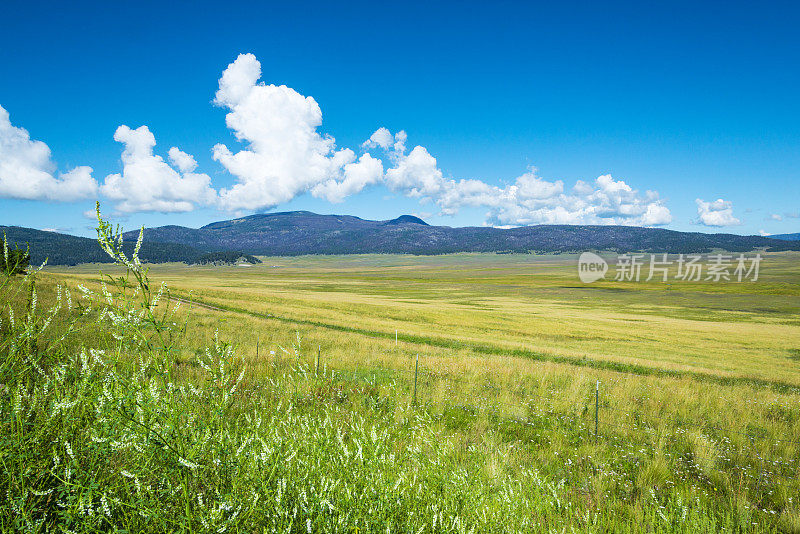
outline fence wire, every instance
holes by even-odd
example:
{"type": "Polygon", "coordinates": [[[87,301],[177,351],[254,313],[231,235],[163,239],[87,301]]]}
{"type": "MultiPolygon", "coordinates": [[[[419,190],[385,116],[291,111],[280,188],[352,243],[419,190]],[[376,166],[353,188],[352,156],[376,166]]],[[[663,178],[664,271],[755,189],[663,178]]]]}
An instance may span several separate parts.
{"type": "MultiPolygon", "coordinates": [[[[586,434],[582,439],[593,440],[625,438],[617,435],[607,434],[609,429],[628,433],[655,432],[661,431],[654,421],[660,422],[670,431],[666,437],[677,442],[681,438],[680,434],[690,431],[698,431],[704,436],[711,431],[719,432],[722,443],[706,442],[695,439],[689,445],[692,451],[669,455],[673,460],[694,471],[695,476],[708,478],[706,472],[715,472],[730,477],[755,477],[751,472],[757,472],[759,481],[766,477],[800,477],[800,458],[788,461],[783,458],[768,459],[763,457],[763,451],[755,445],[757,440],[790,445],[800,445],[800,440],[773,437],[767,440],[751,433],[707,424],[681,425],[676,416],[649,414],[644,418],[632,411],[611,405],[606,402],[599,402],[597,410],[597,429],[592,418],[596,400],[593,395],[587,397],[588,404],[575,406],[583,413],[573,414],[545,410],[530,414],[536,401],[550,402],[551,397],[527,394],[485,383],[489,379],[466,380],[447,373],[439,373],[427,366],[422,366],[415,370],[377,365],[361,368],[338,368],[325,364],[320,366],[332,376],[346,379],[352,373],[354,379],[358,380],[357,375],[368,375],[371,371],[373,381],[377,379],[377,373],[388,373],[393,377],[400,375],[416,381],[419,394],[431,381],[460,384],[468,387],[453,391],[453,401],[458,396],[475,395],[475,390],[513,397],[525,396],[516,403],[497,398],[479,397],[478,403],[454,404],[450,406],[477,412],[500,414],[497,406],[524,411],[528,418],[532,415],[547,418],[570,417],[573,424],[584,424],[586,434]],[[720,448],[733,445],[725,433],[734,434],[746,438],[745,443],[737,443],[738,456],[745,455],[741,460],[745,464],[733,463],[730,457],[720,456],[720,448]],[[702,450],[713,459],[713,465],[698,466],[697,450],[702,450]],[[717,463],[732,462],[727,468],[718,467],[717,463]],[[610,413],[621,417],[614,419],[603,417],[610,413]]],[[[511,416],[505,419],[508,423],[537,427],[531,420],[511,416]]],[[[306,366],[304,373],[313,373],[311,364],[303,362],[304,358],[298,354],[297,362],[306,366]]],[[[522,443],[537,444],[534,440],[519,439],[522,443]]],[[[286,355],[284,360],[291,361],[293,355],[286,355]]]]}

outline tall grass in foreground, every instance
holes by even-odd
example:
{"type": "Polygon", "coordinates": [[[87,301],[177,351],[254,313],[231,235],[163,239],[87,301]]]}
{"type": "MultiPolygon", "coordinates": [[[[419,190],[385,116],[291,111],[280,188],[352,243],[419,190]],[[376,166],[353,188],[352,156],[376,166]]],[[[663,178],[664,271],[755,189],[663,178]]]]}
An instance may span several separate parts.
{"type": "Polygon", "coordinates": [[[84,287],[78,303],[67,290],[56,290],[55,304],[43,311],[38,302],[35,272],[24,278],[0,278],[4,312],[0,350],[0,464],[0,527],[5,531],[49,532],[415,532],[712,531],[789,530],[798,526],[755,512],[748,503],[729,496],[719,499],[698,494],[689,486],[652,489],[631,499],[624,493],[608,493],[587,473],[583,491],[533,462],[499,422],[466,439],[456,431],[464,423],[430,405],[412,406],[395,381],[344,379],[324,370],[317,376],[298,357],[259,375],[248,373],[232,347],[217,338],[190,362],[176,357],[186,334],[164,284],[154,291],[138,256],[139,242],[131,259],[123,255],[120,234],[99,218],[99,243],[125,270],[124,276],[106,279],[98,292],[84,287]]]}

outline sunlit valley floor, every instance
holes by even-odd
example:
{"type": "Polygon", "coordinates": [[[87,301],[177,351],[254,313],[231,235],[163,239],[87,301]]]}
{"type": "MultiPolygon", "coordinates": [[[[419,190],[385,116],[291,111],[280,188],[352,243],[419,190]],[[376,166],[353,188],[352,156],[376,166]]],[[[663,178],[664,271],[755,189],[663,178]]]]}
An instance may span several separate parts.
{"type": "MultiPolygon", "coordinates": [[[[259,424],[297,440],[283,452],[282,484],[294,485],[295,520],[329,531],[355,493],[373,502],[353,509],[348,523],[370,532],[417,525],[424,531],[469,531],[469,526],[525,531],[532,529],[704,531],[727,530],[800,530],[800,431],[800,254],[767,254],[757,282],[579,282],[575,256],[470,254],[423,257],[382,255],[267,258],[252,268],[151,265],[150,280],[167,282],[173,305],[181,301],[176,321],[186,320],[185,334],[175,349],[180,381],[201,380],[203,370],[193,363],[217,337],[233,344],[238,359],[247,369],[239,394],[259,407],[259,424]],[[317,499],[297,496],[312,488],[322,491],[317,499]],[[464,502],[442,502],[443,491],[464,502]],[[361,447],[362,460],[350,458],[361,447]]],[[[85,265],[72,268],[47,268],[40,285],[61,283],[77,294],[79,283],[98,291],[98,270],[119,276],[119,267],[85,265]]],[[[261,481],[274,498],[276,481],[261,481]]]]}

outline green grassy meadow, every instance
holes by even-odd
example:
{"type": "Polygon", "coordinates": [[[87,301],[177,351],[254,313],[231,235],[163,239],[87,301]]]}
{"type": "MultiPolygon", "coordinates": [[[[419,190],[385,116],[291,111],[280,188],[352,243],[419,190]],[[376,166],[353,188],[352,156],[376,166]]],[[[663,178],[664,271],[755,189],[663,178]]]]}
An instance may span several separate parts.
{"type": "MultiPolygon", "coordinates": [[[[96,367],[116,378],[75,379],[67,389],[87,399],[73,437],[53,439],[58,400],[45,404],[52,387],[34,399],[30,382],[17,397],[29,399],[33,427],[20,430],[21,415],[6,423],[4,445],[6,509],[22,510],[1,523],[5,529],[21,525],[34,531],[66,524],[71,530],[298,532],[800,532],[800,253],[766,253],[758,282],[598,282],[586,285],[578,281],[575,255],[461,254],[426,257],[383,255],[266,258],[253,268],[149,265],[150,292],[163,281],[170,290],[147,310],[179,309],[141,342],[127,341],[134,323],[103,319],[100,305],[82,312],[70,341],[58,345],[65,355],[90,345],[106,350],[96,367]],[[43,453],[15,462],[10,447],[24,438],[48,442],[43,453]],[[62,463],[71,458],[83,481],[77,490],[67,479],[62,463]],[[43,495],[51,484],[62,492],[60,507],[43,495]],[[96,419],[87,416],[113,404],[119,409],[96,419]],[[96,506],[87,516],[87,498],[96,506]]],[[[78,295],[81,284],[105,300],[97,271],[122,277],[123,267],[85,265],[43,270],[36,279],[42,304],[55,302],[57,284],[78,295]]],[[[108,289],[113,298],[137,299],[119,284],[108,289]]],[[[3,410],[22,413],[9,389],[3,410]]],[[[8,302],[24,311],[24,287],[8,302]]],[[[57,332],[70,322],[60,311],[53,323],[57,332]]]]}
{"type": "MultiPolygon", "coordinates": [[[[757,282],[597,282],[588,286],[577,280],[575,256],[464,254],[425,257],[386,255],[262,258],[265,263],[251,267],[152,266],[151,277],[167,282],[176,296],[232,310],[229,314],[209,314],[208,320],[217,319],[230,340],[239,344],[244,355],[253,351],[259,334],[268,340],[301,330],[309,346],[322,344],[332,360],[356,364],[377,355],[389,345],[394,346],[395,330],[404,342],[398,352],[417,353],[463,372],[483,372],[482,365],[460,369],[458,357],[451,363],[448,356],[510,354],[519,351],[560,359],[588,360],[680,372],[690,375],[752,380],[764,384],[800,386],[800,362],[796,353],[800,343],[800,253],[770,254],[757,282]],[[343,345],[359,343],[360,354],[345,355],[343,345]],[[243,324],[250,317],[262,320],[243,324]]],[[[96,280],[98,265],[51,271],[53,275],[66,280],[96,280]]]]}

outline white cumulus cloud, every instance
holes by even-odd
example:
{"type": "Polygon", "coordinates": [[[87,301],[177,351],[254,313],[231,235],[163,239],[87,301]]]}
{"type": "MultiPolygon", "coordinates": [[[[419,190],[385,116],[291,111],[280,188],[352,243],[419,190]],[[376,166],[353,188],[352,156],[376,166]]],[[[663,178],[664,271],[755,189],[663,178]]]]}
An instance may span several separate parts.
{"type": "Polygon", "coordinates": [[[732,202],[719,199],[711,202],[707,202],[698,198],[696,201],[698,213],[698,222],[705,226],[718,227],[722,227],[740,225],[741,221],[734,216],[732,202]]]}
{"type": "Polygon", "coordinates": [[[492,225],[505,227],[532,224],[623,224],[653,226],[669,224],[673,218],[656,191],[646,191],[643,195],[622,180],[616,180],[610,175],[602,175],[591,183],[578,180],[570,192],[566,194],[563,180],[549,181],[540,177],[534,168],[518,177],[512,184],[500,187],[475,179],[455,180],[444,176],[435,159],[424,146],[416,146],[406,154],[407,135],[403,130],[393,136],[386,128],[379,128],[364,145],[365,148],[382,148],[393,166],[385,171],[385,183],[392,190],[413,198],[436,203],[444,215],[454,215],[463,207],[487,207],[487,221],[492,225]]]}
{"type": "Polygon", "coordinates": [[[312,196],[323,198],[333,203],[343,202],[346,197],[358,193],[368,186],[379,182],[383,176],[383,165],[382,161],[367,154],[363,154],[358,161],[344,165],[341,181],[333,178],[318,184],[311,189],[312,196]]]}
{"type": "Polygon", "coordinates": [[[373,133],[367,141],[363,143],[362,147],[367,148],[374,148],[379,147],[385,149],[389,149],[393,144],[395,140],[390,131],[386,127],[381,127],[373,133]]]}
{"type": "Polygon", "coordinates": [[[226,124],[246,147],[236,153],[221,143],[213,147],[213,157],[238,180],[231,188],[220,190],[220,206],[228,210],[251,210],[267,208],[286,202],[298,195],[313,189],[316,195],[340,201],[345,195],[360,191],[363,187],[380,179],[383,170],[378,168],[373,158],[356,160],[356,154],[350,149],[336,150],[334,138],[317,132],[322,122],[322,113],[316,101],[285,86],[268,85],[258,82],[261,75],[261,65],[253,54],[242,54],[226,68],[220,80],[215,103],[230,110],[226,117],[226,124]]]}
{"type": "Polygon", "coordinates": [[[192,173],[197,167],[197,163],[193,156],[180,150],[176,147],[172,147],[168,152],[168,156],[172,164],[182,173],[192,173]]]}
{"type": "Polygon", "coordinates": [[[421,197],[428,198],[436,196],[443,191],[445,182],[442,172],[437,165],[436,159],[422,146],[415,146],[408,155],[402,154],[399,158],[395,167],[386,170],[386,182],[390,189],[403,192],[411,197],[421,197]]]}
{"type": "Polygon", "coordinates": [[[98,185],[91,175],[93,168],[86,166],[76,167],[55,177],[56,166],[51,157],[51,151],[44,142],[31,139],[29,133],[24,129],[11,124],[9,113],[0,105],[0,197],[35,200],[60,201],[73,201],[93,197],[97,194],[98,185]]]}
{"type": "Polygon", "coordinates": [[[657,202],[652,202],[647,205],[646,211],[642,217],[642,225],[647,226],[660,226],[669,224],[672,220],[671,214],[668,208],[662,204],[657,202]]]}
{"type": "Polygon", "coordinates": [[[124,213],[153,211],[158,212],[180,212],[191,211],[198,205],[213,205],[216,201],[216,192],[211,188],[209,175],[191,172],[197,167],[194,158],[174,147],[169,152],[170,159],[178,170],[172,167],[160,156],[153,153],[157,141],[146,125],[135,129],[122,125],[115,131],[114,140],[124,144],[122,156],[123,170],[121,174],[112,174],[106,177],[100,192],[114,202],[117,210],[124,213]]]}

